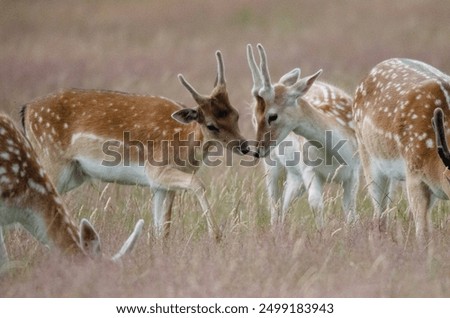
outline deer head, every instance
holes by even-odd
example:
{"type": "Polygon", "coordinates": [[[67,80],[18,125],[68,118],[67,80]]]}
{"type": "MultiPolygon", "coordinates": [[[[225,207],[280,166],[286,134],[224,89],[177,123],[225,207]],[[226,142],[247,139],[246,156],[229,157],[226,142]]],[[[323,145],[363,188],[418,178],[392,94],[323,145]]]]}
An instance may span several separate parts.
{"type": "Polygon", "coordinates": [[[228,149],[240,154],[247,154],[249,151],[248,143],[241,135],[238,124],[239,116],[238,112],[230,103],[227,92],[224,71],[224,66],[221,51],[216,51],[217,65],[217,75],[213,91],[210,96],[200,95],[187,81],[180,73],[178,77],[181,83],[191,94],[198,106],[193,109],[188,108],[180,110],[171,115],[174,119],[184,124],[195,122],[199,124],[206,141],[211,140],[218,141],[228,149]]]}
{"type": "Polygon", "coordinates": [[[301,113],[301,104],[307,102],[298,99],[305,95],[322,72],[322,69],[310,76],[303,78],[300,77],[301,73],[300,69],[296,68],[282,76],[277,83],[272,84],[269,72],[265,50],[261,44],[257,45],[260,58],[260,66],[258,67],[255,61],[252,47],[249,43],[247,47],[247,57],[253,80],[253,84],[252,93],[255,99],[253,116],[253,121],[257,128],[258,153],[260,157],[264,157],[270,152],[270,148],[275,146],[283,140],[298,124],[297,119],[301,113]]]}

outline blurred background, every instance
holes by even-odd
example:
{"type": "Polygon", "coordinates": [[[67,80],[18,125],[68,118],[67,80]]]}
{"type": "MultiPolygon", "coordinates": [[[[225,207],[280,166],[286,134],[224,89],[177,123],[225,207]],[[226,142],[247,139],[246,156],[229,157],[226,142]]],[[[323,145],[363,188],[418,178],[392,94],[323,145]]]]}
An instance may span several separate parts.
{"type": "Polygon", "coordinates": [[[431,64],[444,71],[450,72],[450,22],[450,3],[445,0],[405,0],[401,1],[381,0],[364,1],[356,0],[330,1],[318,0],[284,1],[253,0],[213,1],[121,1],[100,0],[96,1],[1,1],[0,7],[0,110],[10,113],[16,120],[19,106],[35,98],[63,88],[102,88],[142,94],[161,95],[194,106],[193,100],[177,80],[176,75],[182,72],[200,92],[208,94],[213,86],[216,67],[214,52],[221,49],[224,56],[227,80],[231,101],[242,113],[241,126],[243,133],[253,136],[253,129],[249,116],[251,78],[246,61],[245,48],[247,43],[262,43],[267,51],[273,81],[296,66],[301,68],[305,76],[323,67],[322,79],[338,86],[353,94],[355,88],[372,67],[382,60],[393,57],[406,57],[418,59],[431,64]]]}
{"type": "MultiPolygon", "coordinates": [[[[262,43],[267,51],[272,80],[276,80],[295,67],[301,67],[304,76],[323,68],[322,80],[342,88],[352,95],[358,84],[378,62],[393,57],[406,57],[422,60],[450,74],[450,0],[344,0],[336,1],[314,0],[279,1],[256,0],[208,1],[79,0],[75,1],[29,0],[0,0],[0,110],[19,120],[19,107],[33,99],[64,88],[88,88],[117,90],[138,94],[161,95],[194,107],[192,97],[178,81],[177,74],[181,73],[203,95],[211,92],[216,74],[215,50],[222,50],[231,103],[240,111],[240,127],[245,137],[254,138],[250,107],[252,82],[246,59],[246,44],[262,43]]],[[[227,240],[217,245],[208,239],[198,203],[191,194],[181,193],[175,199],[171,237],[165,248],[153,237],[150,209],[151,194],[149,189],[101,183],[87,184],[65,195],[64,201],[76,220],[85,217],[91,220],[101,235],[105,253],[110,256],[131,230],[137,218],[145,218],[145,233],[124,269],[74,265],[46,258],[47,250],[21,230],[7,231],[6,240],[11,260],[24,260],[19,269],[4,277],[0,272],[0,296],[65,297],[122,296],[273,297],[363,296],[378,297],[448,297],[450,293],[450,251],[449,244],[450,218],[447,206],[441,203],[434,209],[435,249],[427,254],[414,248],[412,220],[403,201],[393,208],[393,226],[384,238],[371,236],[372,207],[363,190],[359,202],[360,226],[346,229],[340,209],[341,189],[326,199],[327,228],[319,234],[315,227],[313,216],[304,197],[295,204],[285,231],[278,235],[272,235],[264,186],[264,176],[261,169],[245,169],[234,166],[223,169],[203,168],[199,175],[208,187],[208,198],[227,240]]]]}

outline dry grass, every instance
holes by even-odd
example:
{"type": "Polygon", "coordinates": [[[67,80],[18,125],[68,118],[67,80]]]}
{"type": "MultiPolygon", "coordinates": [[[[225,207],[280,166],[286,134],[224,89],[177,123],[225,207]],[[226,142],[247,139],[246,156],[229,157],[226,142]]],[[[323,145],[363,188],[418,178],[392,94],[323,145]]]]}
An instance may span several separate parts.
{"type": "MultiPolygon", "coordinates": [[[[0,109],[17,119],[19,106],[33,98],[66,87],[102,88],[166,96],[193,106],[190,97],[176,80],[176,74],[181,72],[202,92],[209,93],[215,74],[214,50],[219,49],[223,51],[231,101],[242,112],[241,129],[250,139],[253,135],[249,114],[251,78],[245,61],[245,44],[261,42],[267,48],[273,78],[301,65],[305,75],[323,67],[325,80],[352,91],[368,71],[381,60],[396,56],[418,58],[450,73],[450,60],[448,39],[450,6],[447,1],[364,1],[352,0],[336,2],[322,1],[168,1],[78,1],[72,5],[59,1],[0,1],[0,109]]],[[[261,169],[232,167],[218,170],[206,168],[200,173],[209,187],[208,194],[226,238],[220,243],[211,242],[206,233],[204,220],[199,218],[200,208],[189,193],[177,195],[171,237],[165,246],[155,239],[151,227],[150,203],[151,195],[148,189],[101,184],[85,185],[63,197],[76,218],[89,217],[100,232],[106,253],[111,255],[131,229],[136,219],[143,217],[147,225],[145,234],[131,258],[120,268],[105,264],[73,264],[49,253],[21,230],[8,231],[7,242],[12,259],[19,261],[17,267],[0,276],[0,297],[70,297],[77,296],[156,297],[209,296],[288,297],[331,296],[450,297],[450,226],[446,203],[440,203],[433,211],[434,236],[430,248],[424,252],[413,245],[412,224],[402,200],[393,212],[389,232],[382,237],[372,232],[370,224],[372,209],[363,191],[358,206],[362,222],[346,229],[339,208],[341,192],[331,188],[327,206],[327,226],[320,234],[316,231],[311,213],[304,197],[295,204],[285,229],[274,234],[270,229],[261,169]]]]}

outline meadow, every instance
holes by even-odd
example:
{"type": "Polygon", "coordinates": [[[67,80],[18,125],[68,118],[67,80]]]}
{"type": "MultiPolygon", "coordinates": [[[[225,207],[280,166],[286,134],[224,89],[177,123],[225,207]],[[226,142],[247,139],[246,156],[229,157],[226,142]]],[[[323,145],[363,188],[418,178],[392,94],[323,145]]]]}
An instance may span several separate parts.
{"type": "MultiPolygon", "coordinates": [[[[92,221],[101,236],[105,254],[112,255],[140,217],[147,222],[137,248],[121,267],[106,263],[74,263],[51,253],[20,228],[11,228],[6,234],[6,242],[12,263],[0,273],[0,297],[450,297],[450,216],[447,202],[437,203],[432,214],[434,230],[430,244],[426,250],[416,247],[413,222],[400,190],[390,213],[387,233],[381,235],[371,228],[372,206],[363,185],[358,195],[359,223],[346,227],[340,206],[341,188],[329,187],[326,198],[326,227],[318,232],[305,196],[296,200],[283,230],[272,232],[264,185],[264,173],[261,165],[249,168],[236,165],[229,167],[203,167],[199,173],[208,188],[208,197],[224,235],[220,243],[209,238],[199,205],[191,193],[178,193],[174,203],[171,235],[164,244],[154,236],[150,210],[152,193],[149,189],[96,182],[84,185],[63,196],[64,201],[76,220],[86,217],[92,221]]],[[[322,80],[343,88],[351,94],[370,69],[382,60],[393,57],[406,57],[422,60],[450,74],[450,3],[446,0],[361,1],[357,0],[332,1],[318,0],[286,1],[250,0],[220,1],[123,1],[18,1],[0,0],[0,111],[8,114],[19,123],[19,107],[34,98],[65,88],[95,88],[164,96],[193,107],[195,103],[176,78],[180,72],[202,93],[208,94],[213,86],[216,70],[214,52],[219,49],[224,55],[226,80],[231,102],[240,112],[240,128],[245,137],[254,138],[250,107],[252,81],[245,55],[246,43],[262,43],[267,50],[272,78],[276,79],[294,67],[301,67],[304,75],[323,69],[322,80]]]]}

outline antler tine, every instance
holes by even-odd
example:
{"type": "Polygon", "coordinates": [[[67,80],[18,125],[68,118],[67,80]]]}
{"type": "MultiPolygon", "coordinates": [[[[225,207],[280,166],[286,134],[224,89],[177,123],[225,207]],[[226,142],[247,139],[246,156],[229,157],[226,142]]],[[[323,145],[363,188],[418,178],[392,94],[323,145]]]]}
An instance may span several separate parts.
{"type": "Polygon", "coordinates": [[[436,138],[436,142],[439,155],[445,166],[450,170],[450,155],[446,139],[444,125],[444,116],[443,112],[441,108],[436,108],[434,114],[432,121],[432,125],[435,132],[436,138]]]}
{"type": "Polygon", "coordinates": [[[269,72],[268,67],[266,54],[264,49],[262,45],[258,44],[257,46],[260,56],[261,61],[260,62],[261,73],[263,78],[264,89],[266,90],[270,90],[272,86],[271,85],[271,81],[269,72]]]}
{"type": "Polygon", "coordinates": [[[259,90],[263,85],[260,71],[257,66],[254,57],[253,50],[251,44],[247,44],[247,56],[248,64],[250,68],[252,74],[253,82],[252,94],[255,96],[257,95],[259,90]]]}
{"type": "Polygon", "coordinates": [[[216,85],[221,85],[225,86],[226,85],[224,71],[224,66],[222,54],[219,50],[217,52],[216,50],[217,66],[217,74],[216,85]]]}
{"type": "Polygon", "coordinates": [[[189,84],[182,74],[178,74],[178,78],[181,83],[191,94],[194,99],[198,103],[202,102],[205,98],[205,97],[200,94],[193,88],[191,84],[189,84]]]}

